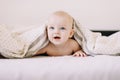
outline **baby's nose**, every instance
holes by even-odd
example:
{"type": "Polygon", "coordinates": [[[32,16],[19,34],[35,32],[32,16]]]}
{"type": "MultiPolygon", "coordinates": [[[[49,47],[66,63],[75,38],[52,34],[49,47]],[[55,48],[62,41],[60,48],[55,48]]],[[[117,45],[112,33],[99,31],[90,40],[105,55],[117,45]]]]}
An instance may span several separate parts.
{"type": "Polygon", "coordinates": [[[53,32],[58,33],[61,31],[59,29],[54,29],[56,30],[53,32]]]}

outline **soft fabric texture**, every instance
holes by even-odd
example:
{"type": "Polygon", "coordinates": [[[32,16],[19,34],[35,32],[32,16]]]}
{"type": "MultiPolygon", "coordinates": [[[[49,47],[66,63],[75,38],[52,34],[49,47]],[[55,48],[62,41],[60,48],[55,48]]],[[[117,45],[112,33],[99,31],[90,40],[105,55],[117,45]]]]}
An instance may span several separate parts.
{"type": "Polygon", "coordinates": [[[102,55],[98,55],[93,57],[90,56],[86,57],[82,57],[64,56],[55,57],[45,56],[39,56],[30,58],[18,59],[0,59],[0,80],[120,80],[120,56],[114,56],[102,55]]]}
{"type": "Polygon", "coordinates": [[[120,31],[117,32],[109,36],[102,36],[102,34],[98,32],[93,32],[90,30],[80,25],[78,21],[75,21],[75,25],[74,29],[75,27],[75,32],[74,36],[75,38],[82,47],[84,51],[88,54],[93,55],[99,54],[112,55],[118,55],[120,52],[120,31]]]}
{"type": "MultiPolygon", "coordinates": [[[[10,30],[6,27],[8,26],[2,25],[0,27],[0,52],[4,57],[11,58],[18,58],[31,57],[40,49],[46,46],[49,42],[48,38],[47,37],[46,30],[46,26],[44,23],[43,25],[30,27],[28,28],[23,28],[16,30],[17,29],[10,30]]],[[[77,40],[80,45],[87,54],[92,55],[100,54],[115,55],[120,53],[120,31],[109,36],[102,36],[101,33],[95,32],[93,32],[86,28],[80,25],[78,21],[74,21],[74,26],[75,32],[74,36],[75,40],[77,40]]]]}
{"type": "Polygon", "coordinates": [[[44,25],[38,26],[40,27],[32,26],[34,27],[19,28],[11,30],[5,25],[1,25],[0,28],[0,51],[1,55],[5,56],[3,57],[12,58],[19,58],[30,57],[34,55],[38,50],[47,45],[49,41],[48,40],[46,34],[45,26],[44,25]]]}

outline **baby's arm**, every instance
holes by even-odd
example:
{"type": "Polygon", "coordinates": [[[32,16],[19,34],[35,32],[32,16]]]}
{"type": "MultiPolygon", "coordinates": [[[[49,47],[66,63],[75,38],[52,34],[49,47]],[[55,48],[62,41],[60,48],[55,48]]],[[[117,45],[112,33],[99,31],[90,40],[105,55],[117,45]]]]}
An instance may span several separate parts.
{"type": "Polygon", "coordinates": [[[45,48],[40,49],[35,55],[43,54],[47,52],[46,51],[47,47],[43,47],[45,48]]]}
{"type": "Polygon", "coordinates": [[[83,57],[87,56],[85,52],[83,52],[82,48],[80,46],[77,42],[74,42],[74,52],[73,56],[79,57],[83,57]]]}

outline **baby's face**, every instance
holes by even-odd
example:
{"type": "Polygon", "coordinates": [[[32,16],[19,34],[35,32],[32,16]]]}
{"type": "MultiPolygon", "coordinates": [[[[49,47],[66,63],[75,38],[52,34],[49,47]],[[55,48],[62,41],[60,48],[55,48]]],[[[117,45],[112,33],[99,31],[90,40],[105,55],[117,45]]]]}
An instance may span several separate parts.
{"type": "Polygon", "coordinates": [[[51,43],[55,44],[56,45],[60,45],[65,43],[68,39],[72,37],[73,33],[72,24],[71,20],[69,20],[69,19],[65,17],[59,16],[53,15],[55,16],[53,16],[49,18],[47,27],[48,37],[51,43]]]}

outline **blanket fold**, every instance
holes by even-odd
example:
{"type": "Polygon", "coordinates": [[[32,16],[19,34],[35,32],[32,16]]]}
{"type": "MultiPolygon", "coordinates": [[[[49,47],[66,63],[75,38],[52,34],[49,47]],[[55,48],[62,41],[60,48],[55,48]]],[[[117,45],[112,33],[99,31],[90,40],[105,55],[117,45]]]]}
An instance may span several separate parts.
{"type": "MultiPolygon", "coordinates": [[[[7,58],[18,58],[31,57],[40,49],[46,46],[49,42],[48,37],[47,39],[46,29],[46,25],[45,24],[38,26],[34,26],[31,28],[15,30],[10,31],[5,25],[0,25],[0,51],[1,55],[2,55],[7,58]]],[[[115,55],[120,54],[120,31],[109,36],[102,36],[101,33],[97,32],[93,32],[90,30],[80,25],[78,21],[76,19],[74,22],[74,26],[75,32],[74,37],[75,39],[86,53],[89,55],[105,54],[106,55],[115,55]]]]}
{"type": "Polygon", "coordinates": [[[120,31],[117,32],[109,36],[101,36],[103,35],[99,32],[93,32],[90,30],[84,27],[82,27],[78,21],[75,21],[75,34],[74,36],[75,38],[82,47],[84,51],[88,54],[93,55],[99,54],[110,55],[116,55],[120,54],[120,31]]]}
{"type": "Polygon", "coordinates": [[[28,28],[24,28],[26,29],[19,28],[19,30],[12,30],[12,31],[8,29],[9,28],[5,25],[0,25],[0,51],[1,55],[7,58],[19,58],[30,57],[34,55],[37,51],[47,45],[49,41],[47,38],[45,27],[45,25],[42,25],[39,27],[34,26],[31,28],[32,27],[28,28]]]}

